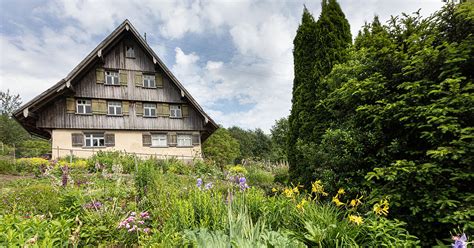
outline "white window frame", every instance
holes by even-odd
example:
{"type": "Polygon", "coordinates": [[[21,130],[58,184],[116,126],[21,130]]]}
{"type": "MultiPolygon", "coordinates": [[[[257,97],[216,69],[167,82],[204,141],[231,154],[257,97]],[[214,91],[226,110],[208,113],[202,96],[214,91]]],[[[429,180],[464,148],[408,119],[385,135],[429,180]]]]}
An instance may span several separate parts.
{"type": "Polygon", "coordinates": [[[122,111],[122,102],[116,101],[108,101],[107,103],[108,115],[114,115],[121,116],[123,114],[122,111]]]}
{"type": "Polygon", "coordinates": [[[151,146],[154,147],[166,147],[168,146],[167,139],[167,134],[152,134],[151,137],[151,146]]]}
{"type": "Polygon", "coordinates": [[[91,100],[85,99],[77,99],[76,102],[76,113],[79,114],[92,114],[92,107],[91,100]]]}
{"type": "Polygon", "coordinates": [[[115,71],[106,71],[105,74],[105,84],[108,85],[120,85],[119,74],[119,72],[115,71]]]}
{"type": "Polygon", "coordinates": [[[155,75],[148,75],[144,74],[143,77],[143,87],[148,88],[156,88],[155,75]]]}
{"type": "Polygon", "coordinates": [[[156,117],[157,112],[157,108],[156,104],[152,103],[144,103],[143,106],[143,116],[146,117],[156,117]],[[154,112],[154,115],[152,115],[152,112],[154,112]]]}
{"type": "Polygon", "coordinates": [[[170,117],[173,118],[182,118],[182,112],[181,105],[170,105],[170,117]]]}
{"type": "Polygon", "coordinates": [[[188,134],[178,134],[177,137],[177,146],[180,147],[189,147],[193,146],[192,139],[192,135],[188,134]]]}
{"type": "Polygon", "coordinates": [[[105,147],[105,134],[103,133],[85,133],[84,136],[84,147],[105,147]]]}
{"type": "Polygon", "coordinates": [[[130,45],[126,45],[125,48],[125,54],[126,58],[135,58],[134,47],[130,45]]]}

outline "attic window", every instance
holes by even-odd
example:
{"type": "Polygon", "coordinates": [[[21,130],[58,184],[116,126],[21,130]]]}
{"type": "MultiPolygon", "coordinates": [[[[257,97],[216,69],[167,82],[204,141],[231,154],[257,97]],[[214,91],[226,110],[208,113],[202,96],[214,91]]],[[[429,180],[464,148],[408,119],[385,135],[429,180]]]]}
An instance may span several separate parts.
{"type": "Polygon", "coordinates": [[[154,88],[156,87],[155,80],[155,75],[143,75],[143,87],[148,88],[154,88]]]}
{"type": "Polygon", "coordinates": [[[170,105],[170,117],[173,118],[181,118],[182,116],[181,110],[181,106],[179,105],[170,105]]]}
{"type": "Polygon", "coordinates": [[[110,85],[118,85],[120,84],[119,79],[119,73],[115,71],[106,71],[105,74],[105,84],[110,85]]]}
{"type": "Polygon", "coordinates": [[[125,48],[126,54],[125,54],[127,58],[135,58],[135,55],[133,46],[127,45],[125,48]]]}
{"type": "Polygon", "coordinates": [[[76,101],[76,113],[79,114],[91,114],[92,112],[91,104],[91,100],[80,99],[76,101]]]}

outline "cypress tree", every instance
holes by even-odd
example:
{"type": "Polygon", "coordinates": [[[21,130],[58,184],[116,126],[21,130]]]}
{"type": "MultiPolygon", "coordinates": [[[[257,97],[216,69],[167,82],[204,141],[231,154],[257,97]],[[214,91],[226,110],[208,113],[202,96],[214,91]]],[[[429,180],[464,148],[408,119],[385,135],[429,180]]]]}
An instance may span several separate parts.
{"type": "Polygon", "coordinates": [[[332,69],[333,65],[344,61],[346,54],[346,50],[350,45],[352,41],[349,24],[345,16],[336,0],[322,0],[322,11],[318,21],[316,23],[313,17],[305,7],[303,13],[302,22],[298,28],[294,41],[294,71],[295,75],[293,89],[292,109],[289,119],[289,129],[288,156],[290,167],[290,175],[293,180],[307,183],[310,179],[312,175],[308,172],[309,165],[303,153],[299,148],[317,143],[322,133],[328,124],[324,115],[318,115],[317,107],[320,102],[328,93],[328,87],[320,82],[322,78],[328,74],[332,69]]]}
{"type": "Polygon", "coordinates": [[[294,73],[293,96],[291,113],[289,117],[289,127],[288,158],[290,166],[290,176],[295,179],[302,174],[300,169],[304,167],[302,154],[298,154],[298,150],[296,148],[296,144],[300,138],[306,136],[301,131],[302,124],[309,122],[308,118],[314,106],[310,104],[313,100],[313,94],[315,89],[314,80],[314,72],[316,60],[316,46],[317,42],[316,35],[316,23],[313,17],[304,6],[302,21],[297,31],[294,41],[294,48],[293,52],[294,60],[294,73]]]}

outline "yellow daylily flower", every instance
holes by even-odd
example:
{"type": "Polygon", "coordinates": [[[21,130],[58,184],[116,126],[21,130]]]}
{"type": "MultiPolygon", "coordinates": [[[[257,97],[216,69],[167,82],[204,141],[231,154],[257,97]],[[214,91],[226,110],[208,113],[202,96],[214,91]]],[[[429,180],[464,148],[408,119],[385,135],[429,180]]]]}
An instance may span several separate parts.
{"type": "Polygon", "coordinates": [[[337,193],[337,194],[341,195],[345,194],[345,190],[342,188],[340,188],[337,193]]]}
{"type": "Polygon", "coordinates": [[[381,200],[373,206],[373,211],[378,215],[382,215],[387,216],[389,208],[389,203],[387,199],[382,199],[384,200],[381,200]]]}
{"type": "Polygon", "coordinates": [[[332,202],[333,202],[337,205],[335,206],[340,206],[345,204],[343,203],[339,200],[337,196],[334,196],[332,200],[332,202]]]}
{"type": "Polygon", "coordinates": [[[359,225],[363,223],[363,218],[361,216],[353,215],[349,215],[349,222],[355,223],[355,224],[359,225]]]}

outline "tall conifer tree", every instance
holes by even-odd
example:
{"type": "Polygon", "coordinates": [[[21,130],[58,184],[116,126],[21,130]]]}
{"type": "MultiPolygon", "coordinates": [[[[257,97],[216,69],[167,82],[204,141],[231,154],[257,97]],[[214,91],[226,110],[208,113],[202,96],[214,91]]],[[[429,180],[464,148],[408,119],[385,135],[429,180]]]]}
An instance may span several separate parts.
{"type": "Polygon", "coordinates": [[[302,164],[303,160],[300,153],[299,155],[295,145],[302,136],[301,129],[302,125],[307,121],[311,111],[314,106],[310,104],[314,98],[313,93],[315,89],[314,80],[314,73],[316,58],[316,47],[317,41],[316,36],[317,32],[316,27],[316,23],[313,17],[304,6],[302,21],[298,29],[294,42],[294,48],[293,52],[294,60],[294,72],[295,76],[294,80],[293,89],[292,110],[289,119],[289,138],[288,157],[290,165],[290,173],[292,177],[298,177],[302,172],[297,168],[304,168],[302,164]]]}
{"type": "Polygon", "coordinates": [[[288,155],[290,166],[290,174],[294,180],[298,180],[307,181],[311,175],[307,170],[309,166],[305,160],[303,152],[298,147],[319,142],[321,131],[328,127],[324,116],[317,115],[317,107],[320,102],[328,93],[328,87],[320,82],[322,78],[328,74],[332,69],[333,65],[344,61],[346,50],[352,42],[349,23],[336,0],[322,0],[322,11],[319,19],[316,23],[313,17],[305,7],[303,13],[302,22],[298,29],[294,42],[294,66],[295,76],[293,88],[293,102],[289,123],[290,126],[288,155]]]}

